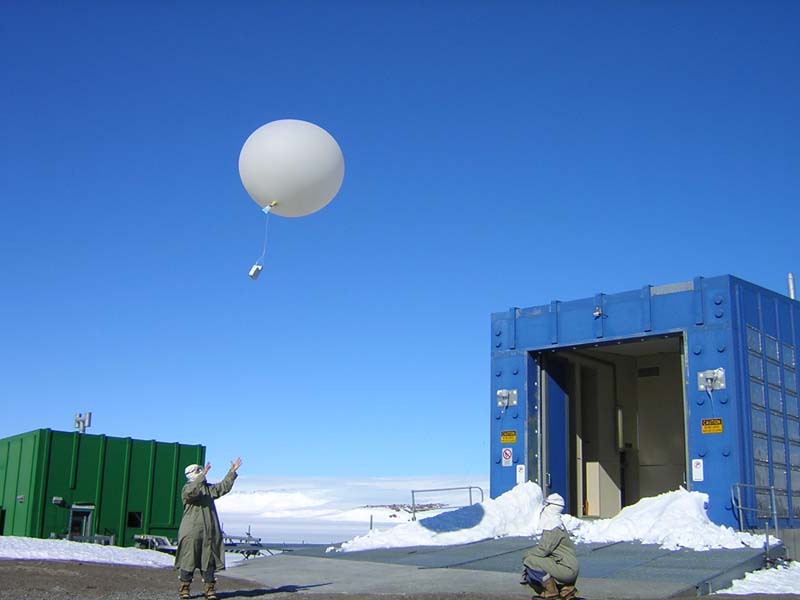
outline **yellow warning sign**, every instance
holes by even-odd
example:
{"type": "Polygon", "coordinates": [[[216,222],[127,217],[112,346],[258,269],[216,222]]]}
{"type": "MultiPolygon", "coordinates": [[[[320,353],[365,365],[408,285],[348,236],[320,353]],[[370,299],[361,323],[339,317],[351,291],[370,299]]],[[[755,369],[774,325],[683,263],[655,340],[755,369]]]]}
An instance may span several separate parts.
{"type": "Polygon", "coordinates": [[[701,419],[701,432],[704,434],[714,434],[723,432],[723,423],[721,418],[713,418],[709,419],[701,419]]]}
{"type": "Polygon", "coordinates": [[[517,432],[514,430],[509,430],[505,431],[501,431],[500,442],[503,444],[513,444],[517,442],[517,432]]]}

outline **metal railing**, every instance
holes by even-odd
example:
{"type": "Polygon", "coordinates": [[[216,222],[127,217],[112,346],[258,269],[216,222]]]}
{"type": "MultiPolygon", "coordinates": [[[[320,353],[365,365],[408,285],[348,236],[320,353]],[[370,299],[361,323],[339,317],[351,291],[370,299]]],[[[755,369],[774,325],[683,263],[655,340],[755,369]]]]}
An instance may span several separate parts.
{"type": "Polygon", "coordinates": [[[481,499],[480,502],[484,502],[484,493],[481,487],[475,486],[464,486],[462,487],[427,489],[411,490],[412,502],[412,521],[416,521],[416,494],[420,493],[439,492],[450,491],[467,490],[469,494],[469,505],[473,505],[473,499],[472,490],[479,490],[481,499]]]}
{"type": "Polygon", "coordinates": [[[86,536],[78,535],[68,535],[67,538],[70,541],[98,544],[99,545],[114,545],[114,536],[102,535],[90,535],[86,536]]]}
{"type": "Polygon", "coordinates": [[[745,524],[744,517],[744,512],[755,513],[756,520],[760,517],[767,517],[771,518],[774,530],[778,532],[778,518],[789,518],[788,513],[779,515],[775,498],[775,490],[774,486],[758,486],[750,484],[736,483],[731,486],[731,498],[734,509],[738,512],[739,530],[743,530],[745,524]],[[770,508],[768,513],[759,510],[757,496],[759,492],[769,492],[770,508]],[[742,488],[752,489],[754,494],[755,502],[756,506],[745,506],[742,499],[742,488]]]}

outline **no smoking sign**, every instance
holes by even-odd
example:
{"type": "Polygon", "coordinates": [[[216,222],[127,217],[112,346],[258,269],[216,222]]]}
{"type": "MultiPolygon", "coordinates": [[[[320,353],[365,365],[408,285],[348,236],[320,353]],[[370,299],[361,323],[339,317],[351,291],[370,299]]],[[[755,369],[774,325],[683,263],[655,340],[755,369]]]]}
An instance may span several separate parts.
{"type": "Polygon", "coordinates": [[[513,452],[512,448],[506,447],[508,448],[502,448],[502,466],[506,467],[507,466],[512,466],[513,456],[513,452]]]}

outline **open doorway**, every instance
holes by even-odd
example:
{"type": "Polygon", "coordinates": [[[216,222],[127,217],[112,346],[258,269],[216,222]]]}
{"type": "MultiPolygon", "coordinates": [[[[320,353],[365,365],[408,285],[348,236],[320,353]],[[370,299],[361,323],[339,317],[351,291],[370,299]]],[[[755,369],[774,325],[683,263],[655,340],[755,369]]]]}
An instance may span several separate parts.
{"type": "Polygon", "coordinates": [[[559,492],[566,498],[569,513],[579,516],[610,517],[642,498],[673,490],[686,483],[687,459],[685,424],[683,337],[677,335],[645,338],[603,345],[579,346],[538,353],[542,394],[541,411],[542,424],[540,436],[543,480],[548,492],[559,492]]]}
{"type": "Polygon", "coordinates": [[[72,505],[70,512],[70,516],[69,539],[78,539],[88,537],[92,535],[92,519],[94,506],[86,505],[72,505]]]}

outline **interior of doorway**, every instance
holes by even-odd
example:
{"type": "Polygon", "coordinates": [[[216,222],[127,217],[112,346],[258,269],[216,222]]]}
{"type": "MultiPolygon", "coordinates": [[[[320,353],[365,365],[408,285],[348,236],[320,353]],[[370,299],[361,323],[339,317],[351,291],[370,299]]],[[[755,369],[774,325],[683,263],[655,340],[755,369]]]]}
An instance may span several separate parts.
{"type": "Polygon", "coordinates": [[[72,505],[70,513],[69,539],[88,537],[92,534],[92,517],[95,506],[72,505]]]}
{"type": "Polygon", "coordinates": [[[608,518],[614,516],[624,507],[638,502],[641,498],[654,496],[686,485],[687,461],[684,400],[683,337],[679,335],[667,336],[556,350],[550,358],[568,366],[563,371],[567,427],[566,476],[571,515],[608,518]]]}

